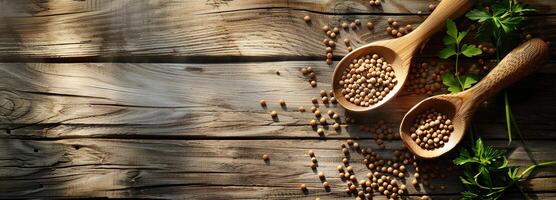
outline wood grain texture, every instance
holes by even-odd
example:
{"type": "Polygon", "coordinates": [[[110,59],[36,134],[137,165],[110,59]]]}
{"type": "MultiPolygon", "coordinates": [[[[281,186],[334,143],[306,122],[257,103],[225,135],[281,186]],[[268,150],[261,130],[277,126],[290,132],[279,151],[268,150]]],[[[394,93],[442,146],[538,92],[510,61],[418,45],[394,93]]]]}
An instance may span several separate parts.
{"type": "MultiPolygon", "coordinates": [[[[204,198],[203,194],[212,193],[207,197],[220,198],[266,198],[275,199],[323,196],[330,198],[349,198],[343,191],[345,185],[337,176],[336,166],[340,164],[343,156],[339,146],[345,140],[259,140],[255,142],[248,140],[147,140],[73,139],[46,141],[7,139],[0,139],[0,196],[7,197],[61,197],[82,197],[86,196],[107,197],[132,197],[169,198],[182,196],[188,198],[204,198]],[[320,165],[315,172],[308,166],[311,162],[306,152],[313,148],[320,165]],[[332,193],[324,192],[316,172],[324,172],[327,180],[331,185],[332,193]],[[308,184],[309,194],[305,196],[297,187],[302,183],[308,184]],[[269,154],[270,160],[267,164],[260,158],[262,154],[269,154]],[[220,192],[210,192],[211,188],[220,192]]],[[[526,183],[525,191],[530,192],[555,191],[556,167],[538,169],[526,183]]],[[[446,184],[447,191],[423,189],[408,185],[409,194],[416,195],[417,190],[431,194],[455,195],[461,190],[455,174],[460,174],[456,170],[444,180],[436,178],[431,181],[434,185],[446,184]]],[[[509,162],[518,166],[525,166],[532,163],[525,158],[523,147],[516,143],[506,148],[506,141],[490,141],[489,144],[509,149],[509,162]]],[[[530,141],[531,150],[538,161],[555,160],[550,141],[530,141]]],[[[351,163],[358,179],[362,179],[370,171],[361,164],[362,156],[352,150],[351,155],[351,163]]],[[[358,140],[361,145],[371,147],[386,158],[392,157],[392,149],[396,149],[402,144],[398,141],[386,144],[388,150],[376,150],[376,144],[371,140],[358,140]]]]}
{"type": "MultiPolygon", "coordinates": [[[[316,97],[321,89],[329,90],[332,69],[318,61],[274,62],[231,64],[117,64],[95,63],[51,64],[0,64],[1,112],[0,125],[2,137],[60,138],[83,137],[158,137],[166,136],[191,138],[200,137],[240,137],[283,138],[300,137],[319,138],[308,122],[316,117],[309,112],[299,114],[297,110],[300,105],[310,110],[312,97],[316,97]],[[312,88],[298,70],[306,66],[313,66],[317,72],[318,88],[312,88]],[[278,120],[274,121],[269,114],[270,110],[278,110],[278,120]],[[269,107],[264,110],[259,103],[259,99],[267,99],[269,107]],[[280,97],[286,100],[287,108],[283,109],[277,104],[280,97]],[[276,69],[281,75],[276,75],[276,69]]],[[[554,129],[554,96],[544,94],[554,92],[553,72],[546,70],[516,85],[511,93],[513,108],[526,137],[531,139],[552,138],[554,129]],[[534,88],[545,88],[543,93],[534,88]]],[[[426,96],[405,93],[383,108],[371,114],[353,115],[364,124],[372,124],[384,118],[395,131],[406,111],[426,96]]],[[[502,103],[493,98],[489,106],[481,108],[476,117],[477,127],[488,138],[506,138],[502,103]]],[[[367,132],[359,131],[359,126],[344,127],[339,133],[328,129],[327,137],[356,137],[369,138],[375,136],[367,132]]],[[[336,105],[318,103],[323,114],[329,109],[339,112],[343,123],[346,113],[336,105]]],[[[548,65],[544,68],[550,69],[554,65],[548,65]]]]}
{"type": "MultiPolygon", "coordinates": [[[[325,36],[320,28],[326,24],[337,26],[344,21],[351,21],[357,18],[362,19],[364,25],[368,19],[375,23],[375,29],[370,31],[362,27],[355,31],[341,31],[340,38],[350,37],[354,48],[373,41],[390,38],[385,32],[387,18],[392,17],[396,19],[402,24],[410,24],[417,26],[426,16],[408,15],[358,14],[329,14],[325,12],[313,12],[311,8],[319,10],[326,9],[352,11],[350,6],[342,6],[364,4],[366,1],[324,1],[321,6],[314,2],[308,3],[292,1],[244,1],[131,1],[111,1],[89,0],[87,1],[57,1],[42,3],[31,1],[2,1],[1,5],[10,12],[3,12],[0,21],[0,46],[2,60],[9,61],[28,59],[39,59],[81,58],[87,60],[117,61],[124,60],[129,62],[148,59],[155,59],[161,62],[172,60],[206,62],[215,61],[206,57],[219,57],[219,61],[264,59],[268,60],[303,59],[319,59],[324,57],[324,48],[321,43],[325,36]],[[312,22],[309,26],[301,19],[306,15],[312,16],[312,22]],[[221,6],[214,7],[211,2],[216,2],[221,6]]],[[[550,14],[541,16],[532,16],[525,26],[527,31],[554,43],[555,15],[550,14]]],[[[427,6],[429,2],[421,1],[392,1],[392,6],[402,11],[404,6],[420,9],[416,4],[427,6]]],[[[435,55],[441,43],[438,36],[433,38],[423,55],[427,56],[435,55]]],[[[343,56],[348,52],[343,44],[339,44],[335,51],[335,56],[343,56]]],[[[546,1],[537,0],[530,3],[538,3],[539,7],[543,8],[550,4],[546,1]]]]}

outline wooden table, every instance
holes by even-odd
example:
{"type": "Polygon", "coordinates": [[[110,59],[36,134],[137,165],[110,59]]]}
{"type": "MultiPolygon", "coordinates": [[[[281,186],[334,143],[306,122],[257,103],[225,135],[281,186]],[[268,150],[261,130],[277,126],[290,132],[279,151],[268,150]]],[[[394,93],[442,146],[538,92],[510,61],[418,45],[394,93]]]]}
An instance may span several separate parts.
{"type": "MultiPolygon", "coordinates": [[[[350,37],[354,47],[389,37],[385,32],[387,17],[393,17],[403,24],[417,25],[427,17],[429,0],[385,0],[381,9],[370,7],[367,1],[237,0],[190,0],[186,1],[140,0],[9,1],[0,0],[0,41],[0,198],[107,197],[210,199],[286,199],[291,198],[354,199],[344,192],[345,184],[338,178],[336,168],[343,156],[339,146],[350,138],[356,139],[361,145],[377,149],[373,134],[360,130],[358,125],[342,124],[342,131],[326,130],[326,137],[319,137],[309,125],[312,114],[297,112],[298,106],[311,107],[310,99],[318,94],[321,89],[330,89],[330,78],[333,68],[323,62],[322,27],[325,23],[337,26],[345,20],[374,21],[376,28],[372,32],[363,27],[355,31],[341,32],[340,38],[350,37]],[[306,66],[314,67],[317,73],[318,87],[312,88],[298,70],[306,66]],[[318,170],[311,170],[307,150],[316,151],[319,164],[318,170]],[[316,174],[323,171],[331,185],[331,192],[324,191],[316,174]],[[309,193],[304,195],[298,188],[301,183],[308,185],[309,193]],[[269,110],[277,110],[279,119],[275,122],[269,115],[269,110]],[[259,99],[266,99],[269,106],[265,111],[259,104],[259,99]],[[287,109],[279,108],[278,99],[286,99],[287,109]],[[303,20],[304,15],[310,15],[313,21],[308,26],[303,20]],[[265,153],[271,157],[267,164],[260,158],[265,153]]],[[[554,146],[556,139],[556,72],[553,60],[540,71],[510,88],[511,104],[533,157],[539,162],[556,160],[554,146]]],[[[496,96],[476,114],[475,123],[479,133],[489,144],[508,149],[510,162],[519,166],[527,166],[533,163],[516,137],[508,147],[502,99],[496,96]]],[[[525,30],[555,44],[556,4],[553,0],[526,0],[540,11],[529,17],[525,30]]],[[[354,116],[360,124],[372,124],[382,118],[396,132],[401,117],[412,105],[427,96],[405,92],[385,108],[373,114],[354,116]]],[[[525,183],[525,193],[532,198],[556,198],[556,167],[537,169],[525,183]]],[[[426,194],[435,198],[457,198],[462,190],[456,172],[448,174],[447,180],[434,179],[431,183],[448,186],[445,191],[409,186],[410,199],[426,194]]],[[[441,63],[434,55],[440,48],[438,37],[434,37],[416,59],[441,63]]],[[[369,170],[361,164],[361,156],[354,154],[353,167],[361,180],[369,170]]],[[[386,143],[386,150],[375,150],[387,157],[402,145],[395,139],[386,143]]],[[[348,52],[342,42],[337,42],[336,61],[348,52]]],[[[321,112],[331,109],[345,116],[343,109],[336,105],[321,105],[321,112]]],[[[510,190],[505,198],[523,198],[517,190],[510,190]]]]}

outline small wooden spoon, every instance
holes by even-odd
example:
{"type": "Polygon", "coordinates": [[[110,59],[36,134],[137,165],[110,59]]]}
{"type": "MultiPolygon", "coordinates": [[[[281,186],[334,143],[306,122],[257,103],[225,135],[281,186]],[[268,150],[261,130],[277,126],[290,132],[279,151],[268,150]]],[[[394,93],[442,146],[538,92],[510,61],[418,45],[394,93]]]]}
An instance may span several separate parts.
{"type": "Polygon", "coordinates": [[[362,112],[371,110],[380,106],[392,99],[400,90],[404,84],[409,73],[411,60],[418,47],[425,41],[435,33],[443,29],[446,20],[456,18],[464,14],[473,4],[475,0],[443,0],[440,3],[427,19],[413,31],[407,35],[399,38],[374,42],[360,47],[348,54],[338,63],[334,72],[332,87],[336,98],[342,107],[348,110],[356,112],[362,112]],[[391,64],[398,82],[392,90],[379,102],[368,107],[358,106],[348,101],[341,92],[342,88],[339,84],[342,74],[352,61],[353,59],[375,53],[385,58],[387,62],[391,64]]]}
{"type": "Polygon", "coordinates": [[[464,135],[468,124],[474,112],[478,106],[488,98],[497,93],[504,88],[530,74],[541,66],[548,60],[549,54],[549,50],[547,44],[540,39],[531,39],[513,50],[491,71],[478,83],[471,88],[460,93],[439,95],[427,98],[416,105],[405,115],[401,123],[400,129],[400,136],[406,147],[416,155],[423,158],[434,158],[440,156],[454,148],[460,141],[464,135]],[[451,119],[454,128],[453,132],[449,135],[449,140],[442,147],[432,150],[426,150],[421,148],[410,136],[409,130],[415,121],[417,115],[430,109],[433,109],[444,114],[451,119]]]}

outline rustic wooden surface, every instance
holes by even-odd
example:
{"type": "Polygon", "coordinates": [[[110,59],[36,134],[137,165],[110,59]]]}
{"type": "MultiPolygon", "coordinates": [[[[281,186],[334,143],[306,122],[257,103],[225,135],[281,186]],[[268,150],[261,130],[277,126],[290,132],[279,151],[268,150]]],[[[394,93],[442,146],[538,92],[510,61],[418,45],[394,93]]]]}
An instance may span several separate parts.
{"type": "MultiPolygon", "coordinates": [[[[324,199],[354,198],[343,192],[345,185],[337,177],[335,166],[341,163],[342,154],[338,146],[348,138],[357,139],[362,145],[377,149],[373,134],[359,130],[360,124],[371,124],[383,118],[396,132],[401,118],[411,106],[427,96],[405,92],[376,113],[355,116],[359,124],[349,125],[343,122],[341,131],[326,130],[326,137],[320,137],[308,124],[313,114],[297,112],[299,105],[309,109],[312,105],[310,101],[322,89],[329,90],[332,68],[324,63],[323,33],[319,28],[324,24],[336,25],[345,20],[370,19],[377,25],[373,33],[365,29],[340,33],[341,38],[349,37],[356,46],[372,41],[388,38],[384,31],[387,17],[397,18],[401,23],[417,25],[427,17],[430,0],[386,0],[382,9],[370,8],[366,1],[203,0],[185,1],[142,0],[138,1],[85,0],[81,1],[0,1],[0,88],[0,198],[70,198],[81,197],[195,199],[313,199],[318,196],[324,199]],[[318,87],[312,89],[298,70],[310,65],[317,71],[318,87]],[[317,171],[309,169],[308,149],[314,149],[320,162],[317,171]],[[332,185],[330,193],[323,190],[317,175],[322,170],[332,185]],[[297,187],[302,183],[308,184],[309,194],[302,194],[297,187]],[[269,106],[265,110],[257,103],[261,99],[267,99],[269,106]],[[314,19],[308,26],[301,18],[308,14],[314,19]],[[277,102],[282,98],[286,100],[288,108],[281,108],[277,102]],[[278,120],[273,120],[269,114],[270,110],[278,111],[278,120]],[[260,158],[263,153],[271,156],[267,164],[260,158]]],[[[475,116],[476,128],[487,143],[508,149],[510,163],[524,167],[532,163],[530,156],[539,162],[556,160],[554,148],[556,125],[556,71],[553,61],[535,74],[511,87],[510,93],[513,109],[532,155],[527,155],[522,144],[515,137],[513,144],[508,147],[502,103],[499,97],[491,99],[475,116]]],[[[556,23],[556,3],[550,0],[526,0],[540,11],[530,17],[525,31],[554,43],[556,23]]],[[[528,197],[542,199],[556,198],[556,167],[537,169],[525,183],[524,190],[528,197]]],[[[445,180],[432,181],[447,186],[446,191],[409,187],[410,200],[426,194],[438,199],[455,199],[462,190],[455,172],[445,180]]],[[[433,57],[440,44],[438,39],[432,39],[418,56],[420,60],[441,62],[433,57]]],[[[353,165],[360,179],[369,171],[360,162],[361,156],[355,154],[353,165]]],[[[402,145],[398,139],[386,143],[387,150],[378,150],[387,157],[402,145]]],[[[341,113],[342,121],[347,114],[336,105],[320,103],[319,109],[325,112],[330,109],[341,113]]],[[[341,43],[335,50],[336,61],[347,52],[341,43]]],[[[524,198],[516,189],[508,192],[507,199],[524,198]]]]}

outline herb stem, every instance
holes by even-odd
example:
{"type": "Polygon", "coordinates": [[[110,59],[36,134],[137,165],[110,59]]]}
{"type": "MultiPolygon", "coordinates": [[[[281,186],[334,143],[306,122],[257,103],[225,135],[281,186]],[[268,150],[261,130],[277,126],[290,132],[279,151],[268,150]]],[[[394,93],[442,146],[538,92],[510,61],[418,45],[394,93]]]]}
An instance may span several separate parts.
{"type": "Polygon", "coordinates": [[[506,90],[504,93],[505,111],[505,115],[507,128],[508,136],[508,145],[511,145],[512,141],[512,133],[511,128],[512,130],[511,117],[511,112],[508,100],[508,94],[506,90]]]}
{"type": "Polygon", "coordinates": [[[519,177],[519,178],[523,178],[524,174],[525,175],[537,167],[547,166],[552,165],[556,165],[556,161],[551,161],[547,162],[544,162],[537,164],[532,165],[527,168],[523,171],[519,177]]]}

